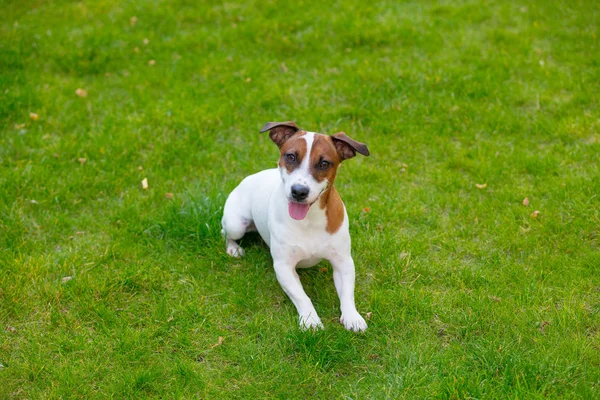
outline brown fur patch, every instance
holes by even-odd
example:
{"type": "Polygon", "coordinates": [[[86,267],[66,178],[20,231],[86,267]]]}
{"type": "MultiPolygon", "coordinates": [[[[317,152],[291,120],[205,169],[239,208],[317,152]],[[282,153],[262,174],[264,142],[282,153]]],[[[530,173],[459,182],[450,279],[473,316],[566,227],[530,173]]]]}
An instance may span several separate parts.
{"type": "Polygon", "coordinates": [[[321,196],[319,204],[320,208],[325,210],[327,220],[326,229],[328,233],[333,234],[339,230],[344,220],[344,208],[343,203],[339,194],[333,185],[336,177],[337,169],[342,160],[330,136],[320,134],[316,134],[312,145],[310,157],[310,171],[316,181],[321,182],[326,178],[328,182],[328,187],[321,196]],[[332,164],[325,170],[318,167],[322,161],[326,161],[332,164]]]}
{"type": "Polygon", "coordinates": [[[284,142],[280,148],[280,153],[279,166],[286,168],[289,174],[295,169],[299,167],[307,152],[307,144],[306,140],[300,138],[306,134],[306,131],[300,131],[284,142]],[[286,161],[286,154],[290,154],[290,153],[295,155],[296,159],[295,163],[290,163],[286,161]]]}
{"type": "Polygon", "coordinates": [[[329,184],[333,186],[338,166],[341,161],[341,159],[332,140],[329,136],[320,134],[315,134],[309,161],[310,172],[317,182],[321,182],[325,179],[328,179],[329,184]],[[330,167],[325,170],[319,168],[319,164],[323,161],[326,161],[330,163],[330,167]]]}
{"type": "Polygon", "coordinates": [[[339,230],[344,220],[344,206],[341,198],[334,186],[330,186],[328,190],[320,197],[320,208],[325,210],[327,220],[326,231],[331,234],[333,234],[339,230]]]}

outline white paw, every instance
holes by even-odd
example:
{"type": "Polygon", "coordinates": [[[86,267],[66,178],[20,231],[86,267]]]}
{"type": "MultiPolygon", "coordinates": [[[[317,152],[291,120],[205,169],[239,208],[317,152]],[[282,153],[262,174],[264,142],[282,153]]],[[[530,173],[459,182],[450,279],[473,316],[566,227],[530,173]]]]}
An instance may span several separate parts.
{"type": "Polygon", "coordinates": [[[231,244],[227,244],[227,253],[228,254],[233,257],[239,258],[245,255],[245,253],[244,249],[235,243],[231,244]]]}
{"type": "Polygon", "coordinates": [[[356,311],[348,313],[342,314],[340,321],[344,326],[348,330],[355,332],[364,332],[367,328],[367,324],[363,317],[356,311]]]}
{"type": "Polygon", "coordinates": [[[311,313],[309,314],[300,316],[299,319],[300,328],[303,330],[314,329],[314,330],[323,329],[324,327],[320,319],[316,313],[311,313]]]}

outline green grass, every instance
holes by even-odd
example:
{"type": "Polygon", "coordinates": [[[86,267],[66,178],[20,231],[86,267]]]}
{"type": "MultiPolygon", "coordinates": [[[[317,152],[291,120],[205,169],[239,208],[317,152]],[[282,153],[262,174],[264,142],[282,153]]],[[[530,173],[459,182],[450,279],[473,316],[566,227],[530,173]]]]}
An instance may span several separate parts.
{"type": "Polygon", "coordinates": [[[0,398],[321,398],[325,399],[466,398],[600,398],[600,53],[599,38],[600,6],[595,1],[490,1],[274,2],[118,1],[2,0],[0,22],[0,398]],[[340,131],[368,144],[373,156],[351,159],[342,167],[336,183],[349,212],[357,272],[356,306],[363,315],[372,311],[368,332],[360,336],[342,329],[330,266],[303,271],[300,277],[326,327],[322,332],[299,332],[295,309],[276,282],[268,249],[256,236],[242,241],[248,255],[239,261],[227,257],[219,231],[221,210],[227,195],[245,175],[276,165],[277,149],[259,129],[265,122],[292,119],[306,129],[329,133],[340,131]],[[87,90],[87,98],[75,95],[78,87],[87,90]]]}

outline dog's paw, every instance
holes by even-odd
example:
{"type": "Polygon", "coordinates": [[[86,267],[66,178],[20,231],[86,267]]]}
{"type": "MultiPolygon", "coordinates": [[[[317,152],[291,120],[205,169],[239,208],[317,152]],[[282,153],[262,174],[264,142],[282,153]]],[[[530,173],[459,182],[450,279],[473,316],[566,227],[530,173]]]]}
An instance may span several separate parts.
{"type": "Polygon", "coordinates": [[[241,257],[245,255],[245,252],[243,248],[238,245],[235,241],[230,241],[229,243],[228,241],[226,252],[231,256],[237,258],[241,257]]]}
{"type": "Polygon", "coordinates": [[[307,330],[311,329],[316,330],[323,329],[324,327],[319,317],[314,313],[310,313],[312,314],[302,315],[299,317],[299,321],[300,327],[303,330],[307,330]]]}
{"type": "Polygon", "coordinates": [[[344,326],[348,330],[355,332],[362,332],[366,330],[368,326],[366,322],[362,316],[356,311],[350,313],[342,314],[340,321],[344,326]]]}

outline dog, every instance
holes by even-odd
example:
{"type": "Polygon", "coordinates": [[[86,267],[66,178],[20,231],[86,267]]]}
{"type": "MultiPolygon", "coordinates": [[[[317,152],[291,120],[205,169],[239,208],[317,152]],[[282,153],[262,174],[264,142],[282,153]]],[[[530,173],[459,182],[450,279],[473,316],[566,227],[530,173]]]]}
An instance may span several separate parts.
{"type": "Polygon", "coordinates": [[[337,169],[342,161],[352,158],[358,153],[367,156],[371,155],[366,145],[352,139],[342,132],[330,136],[300,129],[294,122],[267,122],[260,132],[269,131],[270,138],[280,149],[278,168],[265,170],[245,178],[229,195],[224,206],[222,225],[228,255],[235,257],[244,256],[244,251],[236,241],[242,238],[246,232],[257,231],[270,248],[276,276],[282,288],[294,304],[299,315],[299,324],[302,329],[321,329],[323,325],[310,299],[303,289],[296,268],[311,268],[325,258],[332,264],[334,282],[340,300],[341,316],[340,321],[346,329],[356,332],[367,330],[367,324],[356,308],[354,299],[355,267],[351,252],[348,216],[343,203],[334,185],[337,169]]]}

